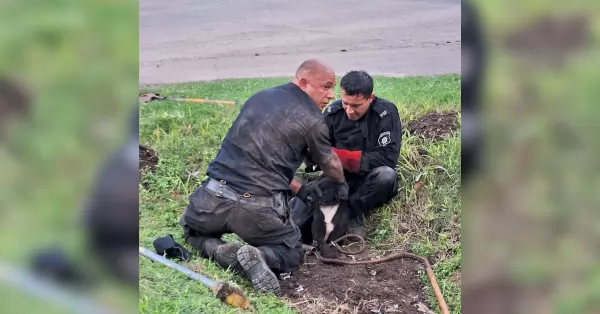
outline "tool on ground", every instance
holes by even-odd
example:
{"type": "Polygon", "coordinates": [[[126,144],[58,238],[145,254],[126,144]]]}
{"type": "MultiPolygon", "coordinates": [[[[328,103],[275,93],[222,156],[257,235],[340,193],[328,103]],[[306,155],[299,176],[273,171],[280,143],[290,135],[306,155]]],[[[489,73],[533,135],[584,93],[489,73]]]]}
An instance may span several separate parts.
{"type": "Polygon", "coordinates": [[[154,93],[144,93],[139,96],[140,103],[147,103],[156,100],[162,100],[179,101],[183,102],[204,103],[209,103],[225,105],[234,106],[239,103],[236,101],[222,100],[202,99],[194,98],[190,98],[170,97],[160,96],[160,94],[154,93]]]}
{"type": "Polygon", "coordinates": [[[199,281],[210,289],[215,297],[224,302],[230,305],[238,308],[247,309],[250,305],[249,301],[240,290],[235,288],[224,282],[216,282],[200,274],[178,264],[168,259],[142,247],[139,247],[139,253],[153,261],[160,263],[176,270],[188,276],[188,278],[199,281]]]}
{"type": "MultiPolygon", "coordinates": [[[[303,249],[309,254],[314,254],[317,258],[320,261],[327,264],[348,265],[354,265],[375,264],[387,262],[399,258],[410,258],[418,261],[424,264],[426,272],[432,286],[434,293],[442,314],[450,314],[448,307],[444,299],[430,264],[426,258],[415,254],[403,252],[395,253],[382,258],[370,260],[356,261],[349,261],[337,259],[323,258],[317,251],[315,247],[309,246],[303,244],[303,249]]],[[[361,236],[354,234],[348,234],[331,242],[331,245],[337,248],[337,250],[345,254],[354,255],[362,253],[366,250],[366,242],[361,236]],[[355,252],[352,252],[342,249],[337,243],[345,239],[352,237],[357,238],[361,243],[361,249],[355,252]]]]}
{"type": "Polygon", "coordinates": [[[9,285],[13,289],[20,289],[28,294],[43,300],[57,304],[62,307],[70,309],[70,313],[93,314],[103,314],[112,313],[107,309],[102,307],[94,301],[83,295],[74,293],[51,281],[44,278],[23,270],[17,269],[6,264],[0,264],[0,286],[9,285]]]}

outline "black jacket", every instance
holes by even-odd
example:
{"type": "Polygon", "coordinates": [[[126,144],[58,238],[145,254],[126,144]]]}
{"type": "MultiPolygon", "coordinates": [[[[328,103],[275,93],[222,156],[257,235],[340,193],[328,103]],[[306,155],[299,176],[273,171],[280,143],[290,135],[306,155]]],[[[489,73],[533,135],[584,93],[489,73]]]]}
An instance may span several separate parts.
{"type": "Polygon", "coordinates": [[[397,107],[389,101],[375,96],[373,101],[364,116],[357,121],[353,121],[348,118],[343,108],[341,100],[334,101],[324,112],[325,121],[328,127],[331,144],[334,148],[355,151],[362,151],[360,166],[358,175],[361,176],[380,166],[387,166],[393,169],[397,166],[402,140],[402,126],[397,107]]]}
{"type": "Polygon", "coordinates": [[[223,140],[219,151],[208,167],[207,174],[213,179],[226,181],[228,185],[240,194],[248,193],[260,196],[270,196],[281,192],[291,194],[290,184],[297,169],[306,157],[309,150],[315,162],[323,164],[331,155],[331,147],[328,142],[328,131],[323,119],[322,113],[306,93],[291,82],[279,86],[259,91],[247,100],[223,140]]]}

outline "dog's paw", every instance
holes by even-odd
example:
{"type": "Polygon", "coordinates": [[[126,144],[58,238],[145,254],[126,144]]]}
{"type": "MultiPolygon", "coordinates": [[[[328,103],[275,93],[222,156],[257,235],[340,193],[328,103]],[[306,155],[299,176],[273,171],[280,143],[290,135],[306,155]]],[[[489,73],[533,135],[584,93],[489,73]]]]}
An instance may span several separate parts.
{"type": "Polygon", "coordinates": [[[339,253],[336,248],[328,244],[324,244],[324,245],[319,246],[319,250],[321,254],[322,257],[329,258],[337,258],[339,257],[339,253]]]}

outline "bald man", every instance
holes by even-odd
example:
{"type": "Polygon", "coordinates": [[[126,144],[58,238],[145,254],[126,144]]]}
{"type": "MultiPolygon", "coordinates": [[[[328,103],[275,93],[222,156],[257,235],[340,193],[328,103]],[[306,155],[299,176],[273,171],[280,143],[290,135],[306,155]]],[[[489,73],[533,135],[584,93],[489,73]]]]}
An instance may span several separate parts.
{"type": "Polygon", "coordinates": [[[296,270],[303,261],[300,230],[291,218],[288,202],[293,196],[306,200],[319,191],[309,185],[303,185],[292,176],[305,159],[309,150],[313,161],[319,164],[324,173],[338,183],[338,197],[348,199],[348,186],[345,180],[342,164],[330,145],[328,130],[323,118],[322,111],[334,96],[335,73],[329,65],[319,60],[308,60],[300,65],[292,82],[257,92],[248,99],[224,139],[216,157],[209,165],[207,171],[208,178],[190,195],[188,207],[181,219],[185,240],[199,250],[202,257],[214,259],[221,267],[228,268],[250,280],[256,290],[280,295],[278,275],[296,270]],[[224,233],[235,233],[248,245],[228,244],[220,239],[224,233]]]}

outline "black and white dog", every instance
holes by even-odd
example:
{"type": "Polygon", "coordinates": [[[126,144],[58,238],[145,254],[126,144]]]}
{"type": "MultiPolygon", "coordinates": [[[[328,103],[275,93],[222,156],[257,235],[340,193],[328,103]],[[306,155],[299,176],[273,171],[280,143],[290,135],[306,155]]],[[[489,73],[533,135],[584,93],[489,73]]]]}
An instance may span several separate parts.
{"type": "Polygon", "coordinates": [[[323,175],[316,179],[312,184],[316,184],[322,190],[322,197],[316,200],[313,200],[311,204],[313,213],[312,222],[308,221],[302,229],[302,237],[304,243],[312,243],[316,242],[315,246],[323,257],[332,258],[336,258],[338,252],[328,244],[337,239],[345,234],[349,226],[349,210],[347,200],[340,200],[337,196],[337,184],[330,178],[323,175]]]}

